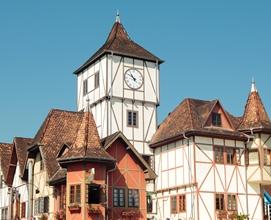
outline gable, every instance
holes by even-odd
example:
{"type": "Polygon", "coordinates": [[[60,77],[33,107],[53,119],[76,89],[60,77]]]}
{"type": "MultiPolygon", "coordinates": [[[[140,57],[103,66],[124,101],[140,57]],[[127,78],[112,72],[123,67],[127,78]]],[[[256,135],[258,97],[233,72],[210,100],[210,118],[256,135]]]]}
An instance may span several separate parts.
{"type": "Polygon", "coordinates": [[[117,167],[120,169],[124,169],[139,170],[143,172],[144,172],[144,169],[140,161],[134,155],[131,150],[127,149],[128,147],[126,143],[120,138],[119,138],[113,142],[107,150],[107,151],[116,161],[117,167]]]}
{"type": "Polygon", "coordinates": [[[203,126],[204,127],[221,128],[230,130],[234,130],[234,126],[233,126],[231,121],[228,115],[223,108],[219,102],[220,101],[217,101],[209,113],[208,117],[207,117],[206,121],[203,126]]]}

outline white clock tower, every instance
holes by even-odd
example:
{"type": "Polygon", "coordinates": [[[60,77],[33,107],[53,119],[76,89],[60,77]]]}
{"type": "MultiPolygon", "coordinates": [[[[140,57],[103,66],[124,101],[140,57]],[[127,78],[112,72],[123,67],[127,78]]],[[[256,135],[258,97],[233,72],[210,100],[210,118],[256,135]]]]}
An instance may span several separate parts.
{"type": "Polygon", "coordinates": [[[120,20],[118,15],[116,20],[108,37],[104,45],[79,68],[74,72],[77,76],[77,103],[78,111],[86,110],[88,104],[94,116],[101,139],[121,130],[129,141],[135,146],[139,153],[146,156],[152,154],[148,144],[156,130],[157,126],[157,108],[159,104],[159,66],[163,61],[130,39],[120,20]]]}

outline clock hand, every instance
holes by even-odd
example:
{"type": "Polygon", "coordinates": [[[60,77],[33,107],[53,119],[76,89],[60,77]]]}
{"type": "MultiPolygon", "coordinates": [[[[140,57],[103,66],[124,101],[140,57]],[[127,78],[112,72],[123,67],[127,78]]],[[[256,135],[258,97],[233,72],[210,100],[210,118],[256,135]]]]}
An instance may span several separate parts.
{"type": "Polygon", "coordinates": [[[136,80],[136,78],[131,74],[128,75],[132,77],[135,82],[136,80]]]}

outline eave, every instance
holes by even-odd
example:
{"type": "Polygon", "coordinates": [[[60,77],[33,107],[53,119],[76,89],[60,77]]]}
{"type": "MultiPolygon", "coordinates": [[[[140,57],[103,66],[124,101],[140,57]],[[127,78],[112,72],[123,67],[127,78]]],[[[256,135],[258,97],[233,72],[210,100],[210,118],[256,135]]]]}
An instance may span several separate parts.
{"type": "Polygon", "coordinates": [[[90,66],[102,57],[107,54],[111,54],[115,55],[124,56],[130,58],[139,59],[145,61],[154,62],[154,63],[158,62],[158,64],[161,64],[165,62],[166,61],[162,60],[159,58],[155,60],[154,59],[150,59],[143,57],[142,57],[128,53],[121,52],[104,49],[100,54],[96,56],[87,63],[79,68],[72,73],[76,75],[78,75],[79,74],[90,66]]]}
{"type": "Polygon", "coordinates": [[[169,138],[153,143],[152,142],[149,146],[152,148],[154,148],[162,146],[179,140],[185,139],[186,137],[197,136],[209,137],[218,138],[223,138],[233,140],[246,141],[247,139],[248,138],[244,135],[240,134],[225,134],[217,133],[213,131],[195,130],[188,130],[190,131],[183,132],[179,134],[169,138]]]}

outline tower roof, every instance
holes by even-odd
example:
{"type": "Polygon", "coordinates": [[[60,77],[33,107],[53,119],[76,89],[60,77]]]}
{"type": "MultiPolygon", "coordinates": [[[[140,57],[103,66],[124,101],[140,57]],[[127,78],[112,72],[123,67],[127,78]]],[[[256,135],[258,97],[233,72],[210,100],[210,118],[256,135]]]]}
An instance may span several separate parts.
{"type": "Polygon", "coordinates": [[[108,54],[113,53],[119,55],[130,57],[137,58],[145,60],[150,61],[161,63],[163,62],[161,59],[154,55],[153,54],[136,43],[130,38],[123,25],[121,24],[119,15],[117,15],[116,20],[107,38],[107,39],[101,48],[93,55],[80,67],[74,72],[74,74],[78,74],[98,59],[105,54],[108,54]]]}
{"type": "Polygon", "coordinates": [[[239,130],[249,130],[252,128],[271,129],[271,123],[268,115],[263,104],[259,94],[256,88],[255,81],[253,80],[252,82],[250,94],[249,94],[245,108],[244,114],[241,122],[239,128],[239,130]]]}
{"type": "Polygon", "coordinates": [[[102,148],[101,143],[95,122],[92,114],[88,111],[83,113],[84,115],[80,126],[78,130],[76,138],[74,142],[69,148],[59,159],[59,162],[63,164],[80,160],[86,160],[90,161],[92,160],[104,162],[113,163],[114,159],[102,148]]]}

